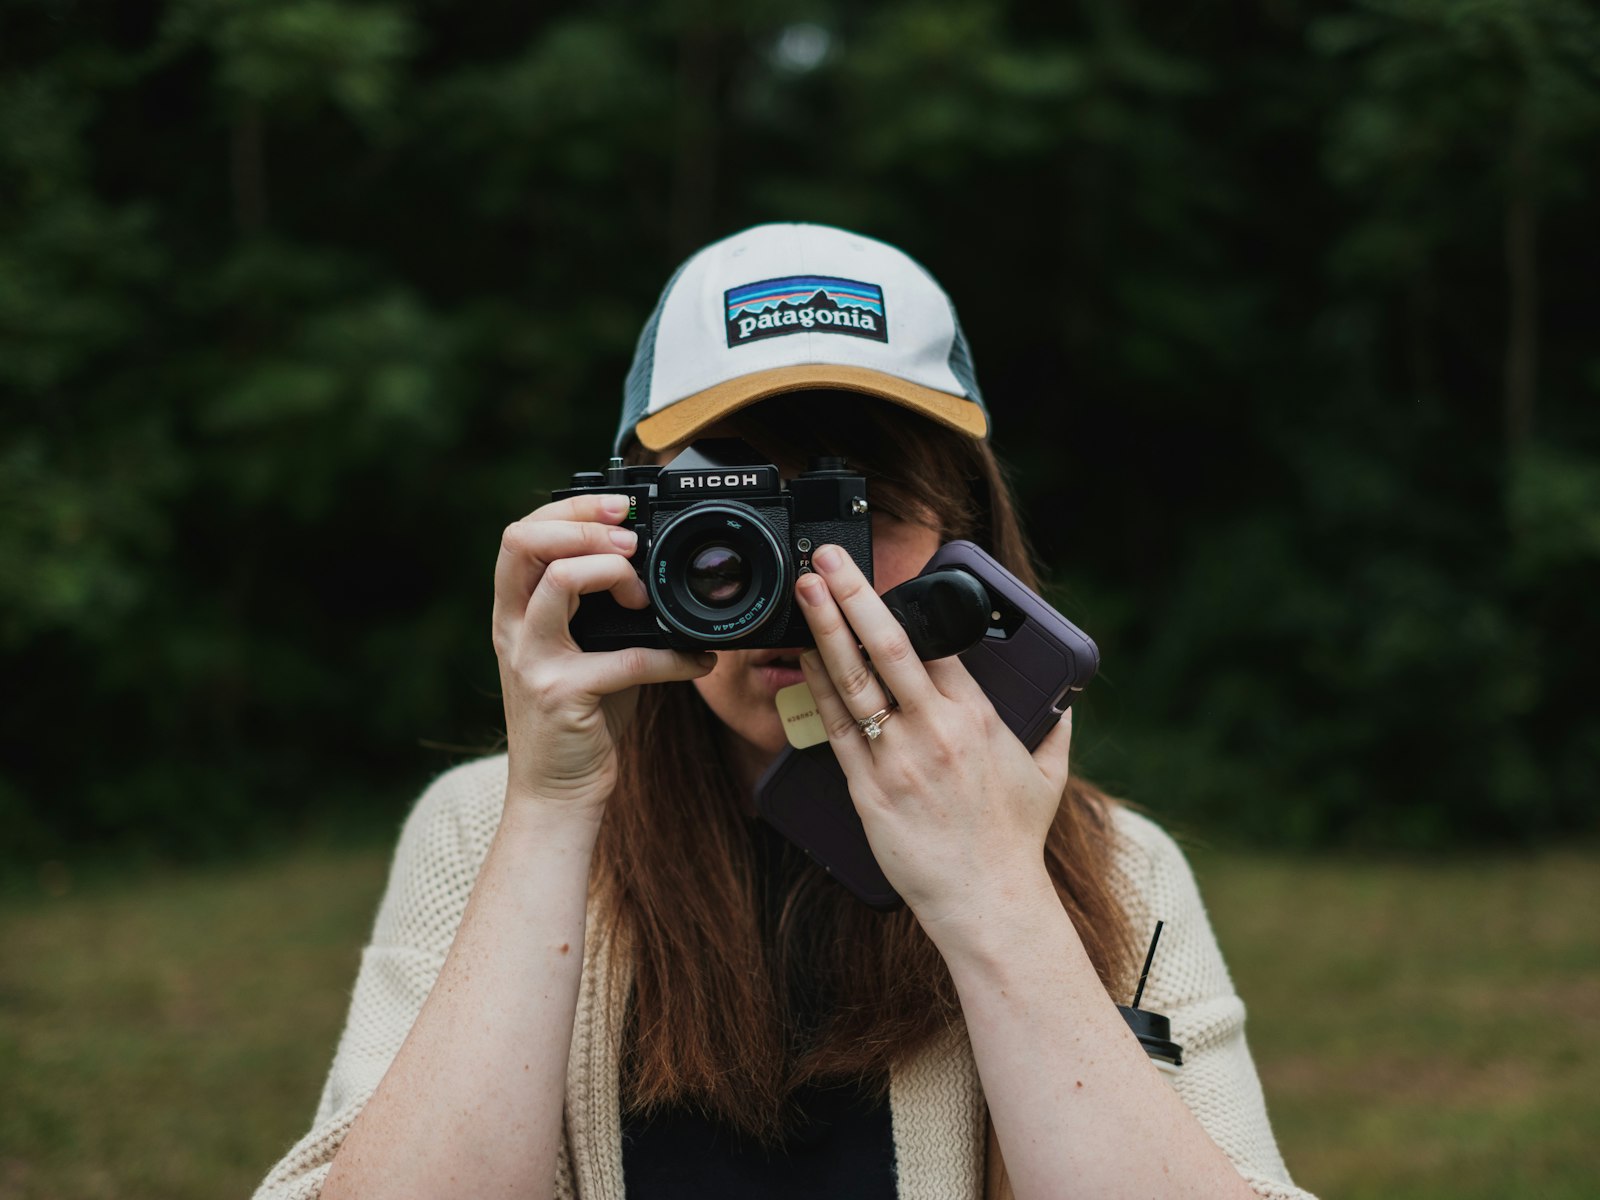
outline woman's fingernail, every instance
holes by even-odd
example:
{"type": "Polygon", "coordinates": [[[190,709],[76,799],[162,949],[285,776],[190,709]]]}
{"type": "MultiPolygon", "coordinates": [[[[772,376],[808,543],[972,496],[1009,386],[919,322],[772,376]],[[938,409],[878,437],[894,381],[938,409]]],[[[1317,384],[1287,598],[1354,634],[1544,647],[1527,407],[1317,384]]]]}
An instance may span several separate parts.
{"type": "Polygon", "coordinates": [[[843,553],[837,548],[833,546],[824,546],[815,552],[814,561],[817,565],[825,569],[834,569],[842,565],[843,553]]]}
{"type": "Polygon", "coordinates": [[[637,535],[634,531],[620,528],[614,528],[609,531],[610,538],[618,548],[630,553],[637,547],[637,535]]]}
{"type": "Polygon", "coordinates": [[[801,577],[797,585],[802,600],[809,605],[815,607],[822,603],[825,586],[816,576],[810,574],[801,577]]]}
{"type": "Polygon", "coordinates": [[[814,650],[804,650],[799,657],[799,661],[803,669],[808,667],[815,670],[820,668],[820,655],[814,650]]]}
{"type": "Polygon", "coordinates": [[[628,511],[631,504],[627,496],[606,496],[602,502],[602,506],[605,513],[611,516],[621,516],[628,511]]]}

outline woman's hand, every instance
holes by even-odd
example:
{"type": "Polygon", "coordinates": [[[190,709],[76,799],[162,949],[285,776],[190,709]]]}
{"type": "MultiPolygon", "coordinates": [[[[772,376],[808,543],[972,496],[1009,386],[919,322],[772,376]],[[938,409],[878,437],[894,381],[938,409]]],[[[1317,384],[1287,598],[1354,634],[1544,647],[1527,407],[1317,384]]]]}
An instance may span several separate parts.
{"type": "Polygon", "coordinates": [[[617,651],[586,653],[579,649],[567,628],[583,595],[608,591],[624,608],[641,609],[649,604],[646,591],[628,558],[638,546],[635,533],[618,527],[628,509],[627,497],[590,493],[546,505],[505,529],[496,567],[492,640],[498,657],[507,728],[509,766],[508,801],[530,799],[596,819],[617,781],[616,741],[632,713],[638,684],[693,679],[711,671],[716,656],[637,647],[617,651]]]}
{"type": "Polygon", "coordinates": [[[1069,713],[1031,755],[1005,724],[957,658],[919,662],[904,631],[847,554],[830,546],[813,556],[817,573],[801,578],[796,591],[818,649],[802,655],[801,664],[880,867],[934,939],[976,933],[976,925],[1009,908],[1055,897],[1043,861],[1043,844],[1066,784],[1071,731],[1069,713]],[[897,703],[879,738],[868,741],[857,722],[897,703]]]}

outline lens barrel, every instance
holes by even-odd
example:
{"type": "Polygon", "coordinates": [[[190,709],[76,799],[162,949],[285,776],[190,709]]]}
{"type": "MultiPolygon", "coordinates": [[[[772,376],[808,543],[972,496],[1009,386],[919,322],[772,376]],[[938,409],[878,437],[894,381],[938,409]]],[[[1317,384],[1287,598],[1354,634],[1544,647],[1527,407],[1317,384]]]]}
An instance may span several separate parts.
{"type": "Polygon", "coordinates": [[[655,536],[646,573],[647,588],[659,616],[672,629],[693,641],[712,644],[734,642],[753,634],[778,610],[790,584],[790,571],[780,535],[759,512],[747,505],[730,500],[695,504],[669,520],[655,536]]]}

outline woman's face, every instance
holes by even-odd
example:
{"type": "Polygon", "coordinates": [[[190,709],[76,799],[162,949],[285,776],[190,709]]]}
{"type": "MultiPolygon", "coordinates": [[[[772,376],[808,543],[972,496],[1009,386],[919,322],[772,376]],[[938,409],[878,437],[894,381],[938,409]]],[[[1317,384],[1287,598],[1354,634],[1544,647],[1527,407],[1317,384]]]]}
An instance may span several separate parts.
{"type": "MultiPolygon", "coordinates": [[[[742,775],[752,784],[756,775],[783,749],[787,741],[773,699],[777,691],[804,679],[798,664],[799,648],[718,651],[715,670],[693,681],[705,702],[734,738],[732,748],[742,775]]],[[[872,515],[874,586],[879,594],[915,576],[943,543],[937,530],[882,514],[872,515]]]]}

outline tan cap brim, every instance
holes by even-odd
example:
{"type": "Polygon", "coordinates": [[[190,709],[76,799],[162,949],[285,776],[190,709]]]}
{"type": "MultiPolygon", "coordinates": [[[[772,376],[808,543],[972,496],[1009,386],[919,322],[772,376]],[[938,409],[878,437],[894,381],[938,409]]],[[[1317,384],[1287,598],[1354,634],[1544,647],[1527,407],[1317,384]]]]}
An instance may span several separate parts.
{"type": "Polygon", "coordinates": [[[775,368],[737,377],[687,397],[640,421],[634,431],[644,448],[659,451],[686,441],[718,420],[760,400],[790,392],[824,388],[835,388],[872,395],[904,406],[954,430],[979,439],[988,436],[988,420],[982,407],[972,400],[915,384],[868,368],[825,364],[810,364],[775,368]]]}

